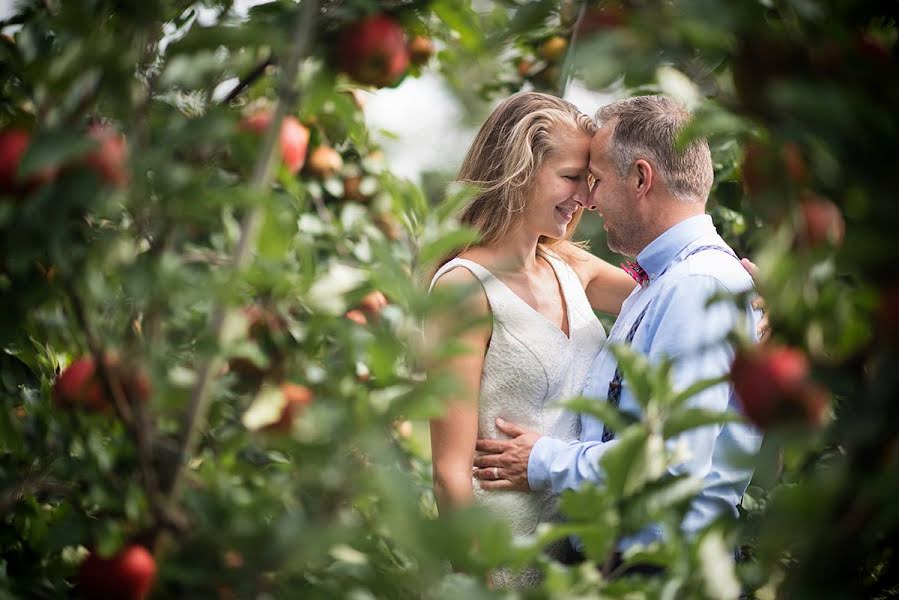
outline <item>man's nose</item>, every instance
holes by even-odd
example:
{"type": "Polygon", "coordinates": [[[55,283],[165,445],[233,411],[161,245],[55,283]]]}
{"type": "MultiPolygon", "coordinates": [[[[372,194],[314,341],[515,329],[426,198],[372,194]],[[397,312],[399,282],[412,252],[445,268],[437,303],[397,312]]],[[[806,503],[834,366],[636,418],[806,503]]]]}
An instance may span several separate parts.
{"type": "Polygon", "coordinates": [[[592,191],[585,181],[575,198],[578,204],[583,208],[587,210],[593,211],[597,210],[597,205],[593,198],[593,189],[592,191]]]}

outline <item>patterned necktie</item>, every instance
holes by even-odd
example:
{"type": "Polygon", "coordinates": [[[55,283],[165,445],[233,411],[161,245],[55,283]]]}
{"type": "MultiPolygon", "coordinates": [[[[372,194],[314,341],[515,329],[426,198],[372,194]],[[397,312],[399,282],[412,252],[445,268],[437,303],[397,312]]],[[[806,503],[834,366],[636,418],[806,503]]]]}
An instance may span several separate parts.
{"type": "Polygon", "coordinates": [[[649,276],[641,266],[635,261],[628,261],[621,265],[621,268],[633,278],[638,285],[642,286],[649,283],[649,276]]]}

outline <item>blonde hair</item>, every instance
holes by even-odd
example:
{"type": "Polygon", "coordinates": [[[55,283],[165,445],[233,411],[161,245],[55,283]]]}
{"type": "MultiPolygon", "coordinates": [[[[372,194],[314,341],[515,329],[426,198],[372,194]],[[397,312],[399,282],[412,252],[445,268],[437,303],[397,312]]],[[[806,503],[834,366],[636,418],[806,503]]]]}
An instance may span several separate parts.
{"type": "Polygon", "coordinates": [[[691,114],[677,102],[665,96],[652,95],[634,97],[618,101],[600,108],[595,117],[599,125],[615,120],[614,129],[608,148],[608,153],[620,177],[624,177],[635,161],[642,158],[650,161],[670,192],[683,203],[706,202],[713,183],[714,174],[708,142],[702,138],[694,139],[681,150],[676,147],[677,137],[691,118],[691,114]]]}
{"type": "MultiPolygon", "coordinates": [[[[547,157],[558,149],[556,145],[560,128],[567,128],[592,136],[598,130],[595,122],[569,102],[551,95],[535,92],[521,92],[511,96],[498,105],[480,129],[469,149],[461,166],[457,181],[473,186],[478,192],[462,210],[459,218],[462,224],[472,227],[480,234],[479,242],[457,249],[440,263],[438,267],[456,255],[473,246],[488,245],[504,238],[522,216],[526,208],[528,191],[537,171],[547,157]]],[[[561,240],[541,236],[539,243],[550,246],[570,237],[582,215],[580,208],[567,227],[566,234],[561,240]]]]}

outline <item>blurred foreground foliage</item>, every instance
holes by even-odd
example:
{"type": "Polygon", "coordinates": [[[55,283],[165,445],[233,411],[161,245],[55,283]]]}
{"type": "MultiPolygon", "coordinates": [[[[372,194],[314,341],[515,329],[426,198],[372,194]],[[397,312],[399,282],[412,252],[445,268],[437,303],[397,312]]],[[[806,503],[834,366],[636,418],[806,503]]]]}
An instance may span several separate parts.
{"type": "Polygon", "coordinates": [[[462,0],[267,3],[241,15],[229,1],[22,2],[4,24],[0,46],[0,126],[31,137],[0,205],[0,597],[77,597],[79,565],[88,552],[112,556],[128,543],[148,546],[159,563],[151,598],[497,597],[511,594],[486,588],[486,573],[498,564],[543,564],[547,582],[527,597],[775,597],[804,598],[891,597],[899,589],[898,518],[891,501],[899,493],[896,354],[899,343],[899,218],[897,29],[895,3],[834,0],[627,2],[466,2],[462,0]],[[695,539],[684,539],[676,527],[697,483],[668,475],[665,441],[680,431],[731,417],[696,414],[668,387],[664,367],[621,356],[650,416],[640,422],[581,400],[571,404],[617,425],[622,444],[604,460],[609,484],[564,495],[569,522],[514,543],[500,522],[475,509],[436,520],[422,421],[438,413],[454,382],[424,377],[424,366],[459,349],[420,342],[420,320],[459,301],[425,293],[429,262],[471,236],[452,221],[465,191],[451,191],[445,204],[434,208],[418,186],[394,177],[366,128],[354,81],[333,68],[341,28],[379,10],[389,13],[407,34],[434,40],[437,57],[408,67],[407,77],[436,68],[467,103],[529,87],[561,93],[571,78],[614,94],[662,91],[684,100],[698,115],[687,135],[705,135],[712,144],[717,176],[709,209],[727,240],[758,261],[776,343],[802,349],[833,401],[825,427],[789,423],[769,430],[739,523],[719,522],[695,539]],[[668,541],[623,558],[667,567],[662,577],[611,577],[600,569],[618,538],[652,521],[664,524],[668,541]],[[59,374],[79,358],[92,361],[104,410],[74,409],[57,389],[59,374]],[[278,159],[278,122],[284,113],[296,117],[308,133],[301,171],[278,159]],[[539,556],[539,544],[570,533],[583,539],[589,563],[567,568],[539,556]],[[259,106],[278,117],[266,134],[251,135],[244,121],[259,106]],[[741,547],[744,559],[735,565],[731,548],[741,547]],[[313,161],[319,147],[333,153],[313,161]]]}

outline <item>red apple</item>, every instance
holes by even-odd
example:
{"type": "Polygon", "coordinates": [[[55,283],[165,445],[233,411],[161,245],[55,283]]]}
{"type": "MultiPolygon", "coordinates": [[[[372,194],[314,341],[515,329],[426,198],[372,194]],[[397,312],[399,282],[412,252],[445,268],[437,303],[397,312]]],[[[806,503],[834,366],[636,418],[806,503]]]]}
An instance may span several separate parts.
{"type": "Polygon", "coordinates": [[[157,568],[154,557],[145,547],[135,544],[124,547],[118,554],[109,558],[102,558],[93,551],[82,564],[79,573],[79,587],[86,598],[109,600],[141,600],[147,596],[155,580],[157,568]]]}
{"type": "MultiPolygon", "coordinates": [[[[305,163],[309,139],[309,130],[301,124],[297,118],[291,115],[286,115],[282,121],[279,136],[279,150],[282,162],[291,174],[295,174],[302,168],[305,163]]],[[[239,128],[261,135],[267,128],[271,122],[272,114],[269,109],[262,109],[243,117],[239,128]]]]}
{"type": "Polygon", "coordinates": [[[608,2],[601,6],[588,8],[580,21],[577,25],[577,34],[579,37],[588,35],[601,30],[615,29],[624,25],[627,17],[627,10],[622,3],[618,3],[608,2]]]}
{"type": "Polygon", "coordinates": [[[109,403],[95,374],[96,366],[93,357],[84,357],[74,361],[59,375],[54,385],[53,398],[57,406],[69,408],[79,408],[90,411],[99,412],[108,409],[109,403]]]}
{"type": "Polygon", "coordinates": [[[344,314],[346,318],[360,325],[366,325],[368,322],[367,318],[361,310],[353,309],[344,314]]]}
{"type": "Polygon", "coordinates": [[[801,219],[799,233],[800,240],[811,247],[818,247],[828,243],[837,246],[841,245],[845,235],[845,222],[839,208],[831,200],[806,192],[800,200],[800,215],[801,219]]]}
{"type": "Polygon", "coordinates": [[[375,290],[365,295],[361,300],[359,306],[363,312],[373,317],[377,317],[384,307],[388,306],[388,301],[382,292],[375,290]]]}
{"type": "Polygon", "coordinates": [[[315,176],[322,179],[327,179],[337,174],[343,166],[343,161],[341,155],[334,149],[328,146],[318,146],[309,157],[308,166],[309,171],[315,176]]]}
{"type": "Polygon", "coordinates": [[[424,65],[428,63],[435,51],[434,45],[432,40],[424,36],[416,35],[410,41],[408,45],[409,56],[412,64],[419,65],[424,65]]]}
{"type": "Polygon", "coordinates": [[[109,126],[97,125],[89,129],[88,136],[98,142],[98,147],[87,156],[86,163],[97,171],[105,182],[114,187],[121,188],[126,186],[129,180],[127,160],[127,144],[124,136],[109,126]]]}
{"type": "Polygon", "coordinates": [[[403,29],[397,21],[388,15],[379,14],[364,18],[346,26],[338,33],[336,45],[336,61],[338,69],[361,83],[378,87],[388,86],[397,82],[405,72],[410,62],[403,29]]]}
{"type": "Polygon", "coordinates": [[[286,433],[290,432],[295,418],[299,415],[301,411],[313,401],[314,395],[310,389],[301,385],[290,383],[282,383],[280,387],[281,391],[284,396],[284,401],[278,421],[264,427],[265,430],[286,433]]]}
{"type": "MultiPolygon", "coordinates": [[[[74,361],[59,376],[54,386],[53,399],[57,406],[67,408],[77,408],[91,412],[103,412],[108,410],[112,404],[101,384],[94,359],[90,357],[84,357],[74,361]]],[[[115,355],[108,355],[104,360],[108,369],[115,374],[123,387],[126,398],[146,403],[151,394],[151,384],[145,372],[137,367],[123,363],[115,355]]]]}
{"type": "Polygon", "coordinates": [[[774,346],[761,346],[738,352],[732,366],[730,375],[746,416],[759,427],[764,429],[781,422],[799,420],[811,425],[821,424],[828,402],[827,392],[809,378],[809,365],[805,355],[793,348],[774,346]]]}
{"type": "Polygon", "coordinates": [[[43,169],[32,175],[24,182],[19,179],[18,173],[21,160],[31,141],[31,133],[21,129],[10,129],[0,133],[0,194],[14,194],[28,191],[47,183],[54,179],[57,173],[57,169],[52,167],[43,169]]]}

